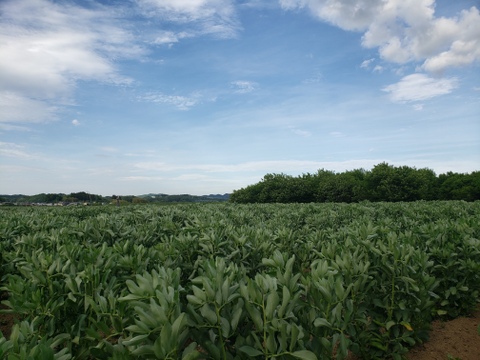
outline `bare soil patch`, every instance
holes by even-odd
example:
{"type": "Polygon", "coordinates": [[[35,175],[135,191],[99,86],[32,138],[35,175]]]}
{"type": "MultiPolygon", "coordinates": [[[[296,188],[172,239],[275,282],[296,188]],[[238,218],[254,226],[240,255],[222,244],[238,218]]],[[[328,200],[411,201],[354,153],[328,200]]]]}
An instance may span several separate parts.
{"type": "MultiPolygon", "coordinates": [[[[1,313],[1,309],[2,310],[8,309],[8,307],[0,303],[0,330],[4,336],[8,339],[10,336],[12,327],[13,327],[16,317],[14,314],[9,314],[1,313]]],[[[1,292],[0,295],[0,302],[7,299],[9,295],[5,292],[1,292]]]]}
{"type": "Polygon", "coordinates": [[[407,356],[407,360],[441,360],[456,359],[467,360],[480,360],[480,336],[478,333],[478,327],[480,323],[480,305],[475,312],[469,317],[462,317],[449,321],[443,321],[437,320],[432,325],[432,329],[430,333],[430,338],[427,342],[412,349],[407,356]]]}

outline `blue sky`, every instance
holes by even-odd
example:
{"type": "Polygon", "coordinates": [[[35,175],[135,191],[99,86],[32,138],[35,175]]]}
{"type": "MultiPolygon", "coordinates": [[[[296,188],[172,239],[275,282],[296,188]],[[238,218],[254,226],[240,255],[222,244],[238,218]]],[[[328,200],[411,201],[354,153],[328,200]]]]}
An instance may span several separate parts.
{"type": "Polygon", "coordinates": [[[70,0],[2,0],[0,4],[0,194],[85,191],[97,194],[189,193],[194,194],[226,193],[257,182],[267,173],[302,174],[324,168],[340,172],[360,168],[370,169],[379,162],[433,169],[436,173],[480,171],[480,8],[478,0],[193,0],[70,0]]]}

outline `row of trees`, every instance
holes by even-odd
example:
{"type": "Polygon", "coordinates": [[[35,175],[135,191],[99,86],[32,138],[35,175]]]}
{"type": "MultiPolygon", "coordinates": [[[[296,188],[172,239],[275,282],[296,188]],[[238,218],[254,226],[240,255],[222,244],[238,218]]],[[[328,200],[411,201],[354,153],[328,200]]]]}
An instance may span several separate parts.
{"type": "Polygon", "coordinates": [[[92,194],[88,193],[81,191],[83,192],[76,192],[68,194],[60,193],[42,193],[34,195],[24,195],[20,194],[14,195],[1,195],[0,202],[27,203],[60,203],[64,202],[68,203],[77,202],[100,202],[105,199],[100,195],[92,194]]]}
{"type": "Polygon", "coordinates": [[[478,171],[467,174],[449,172],[437,176],[432,169],[418,169],[405,166],[396,167],[385,163],[380,163],[371,170],[358,169],[339,173],[322,169],[315,174],[308,173],[295,177],[284,174],[267,174],[260,182],[235,191],[234,191],[229,200],[238,203],[279,203],[336,202],[383,201],[391,202],[425,200],[460,200],[471,201],[480,200],[480,172],[478,171]]]}
{"type": "Polygon", "coordinates": [[[68,194],[58,193],[43,193],[29,196],[20,194],[14,195],[0,195],[0,203],[12,203],[23,204],[40,203],[45,204],[68,203],[75,203],[79,202],[93,204],[105,204],[109,203],[122,205],[131,204],[160,203],[179,203],[202,202],[216,202],[227,201],[229,198],[229,194],[214,194],[198,196],[187,194],[174,195],[160,194],[152,194],[136,196],[132,195],[120,195],[104,196],[82,192],[68,194]]]}

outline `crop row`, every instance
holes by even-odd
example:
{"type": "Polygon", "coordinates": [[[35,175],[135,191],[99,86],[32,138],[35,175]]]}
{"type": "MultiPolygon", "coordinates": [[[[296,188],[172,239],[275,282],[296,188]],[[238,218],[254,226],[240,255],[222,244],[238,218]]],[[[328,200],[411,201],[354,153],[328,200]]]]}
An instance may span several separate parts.
{"type": "Polygon", "coordinates": [[[187,359],[200,358],[223,359],[272,358],[289,359],[344,358],[351,352],[363,359],[400,358],[412,345],[427,340],[430,323],[434,317],[453,317],[470,312],[477,304],[480,288],[480,203],[450,202],[419,202],[415,203],[307,204],[274,205],[196,204],[170,206],[19,209],[2,209],[0,224],[1,290],[9,294],[4,303],[19,319],[8,339],[0,335],[0,358],[12,359],[187,359]]]}

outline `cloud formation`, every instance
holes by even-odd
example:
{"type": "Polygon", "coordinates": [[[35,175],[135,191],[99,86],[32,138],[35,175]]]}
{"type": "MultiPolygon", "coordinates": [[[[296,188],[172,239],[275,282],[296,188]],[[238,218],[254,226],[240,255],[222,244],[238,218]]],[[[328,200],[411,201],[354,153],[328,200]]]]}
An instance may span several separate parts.
{"type": "Polygon", "coordinates": [[[441,72],[448,68],[471,64],[480,60],[480,11],[475,7],[462,11],[458,16],[450,18],[440,17],[435,17],[435,0],[279,0],[282,7],[287,10],[307,8],[315,17],[346,30],[363,32],[362,45],[367,48],[378,48],[380,56],[384,60],[395,63],[402,64],[413,61],[422,63],[420,67],[429,72],[441,72]]]}
{"type": "Polygon", "coordinates": [[[195,93],[189,96],[169,95],[161,93],[157,93],[151,92],[137,98],[140,101],[149,102],[161,104],[167,104],[172,105],[181,110],[188,110],[192,107],[198,104],[201,100],[201,96],[199,93],[195,93]]]}
{"type": "Polygon", "coordinates": [[[365,60],[361,63],[360,67],[363,68],[369,69],[367,68],[369,68],[371,63],[375,61],[375,59],[374,58],[370,58],[372,59],[365,60]]]}
{"type": "Polygon", "coordinates": [[[46,99],[34,99],[12,91],[4,90],[0,92],[0,124],[5,125],[9,123],[40,123],[55,120],[57,116],[56,113],[58,108],[46,99]]]}
{"type": "MultiPolygon", "coordinates": [[[[228,38],[236,36],[239,26],[236,16],[236,12],[232,0],[136,0],[144,16],[155,18],[165,21],[180,24],[190,23],[191,27],[189,31],[203,35],[208,34],[214,35],[221,38],[228,38]]],[[[191,37],[187,32],[183,31],[178,34],[171,32],[169,38],[174,39],[180,37],[191,37]]]]}
{"type": "Polygon", "coordinates": [[[158,32],[153,42],[154,44],[158,45],[162,45],[166,44],[171,46],[175,43],[177,43],[182,39],[192,37],[192,34],[189,33],[185,31],[183,31],[176,33],[173,31],[162,31],[158,32]]]}
{"type": "Polygon", "coordinates": [[[75,85],[78,80],[93,80],[116,84],[130,84],[131,80],[120,75],[115,66],[114,60],[118,58],[134,58],[145,52],[142,48],[134,44],[132,35],[121,27],[115,16],[115,12],[109,11],[101,7],[90,9],[77,6],[70,3],[55,3],[45,0],[17,0],[1,2],[0,7],[2,25],[0,29],[0,96],[0,121],[12,123],[23,122],[43,122],[54,120],[57,107],[72,104],[75,85]]]}
{"type": "Polygon", "coordinates": [[[256,82],[241,80],[237,80],[239,81],[235,81],[231,82],[232,87],[234,88],[236,93],[244,94],[245,93],[249,93],[257,89],[258,84],[256,82]]]}
{"type": "MultiPolygon", "coordinates": [[[[0,120],[4,129],[19,123],[41,123],[57,120],[59,112],[63,107],[75,104],[75,88],[78,81],[98,81],[115,85],[129,85],[134,81],[120,73],[117,60],[128,59],[141,59],[147,55],[149,45],[171,45],[183,39],[204,35],[211,35],[221,38],[235,37],[240,27],[232,0],[136,0],[116,8],[91,1],[88,7],[72,2],[56,2],[48,0],[8,0],[0,3],[0,54],[0,120]],[[141,28],[134,29],[130,21],[125,21],[132,13],[152,20],[142,23],[141,28]],[[173,29],[168,28],[168,23],[176,25],[173,29]]],[[[195,104],[196,100],[177,96],[158,97],[157,101],[173,104],[183,111],[195,104]]]]}
{"type": "Polygon", "coordinates": [[[451,93],[458,85],[458,80],[455,78],[438,79],[430,77],[424,74],[412,74],[402,78],[398,83],[389,85],[383,88],[383,91],[389,93],[391,100],[395,102],[408,102],[423,101],[434,97],[451,93]]]}
{"type": "Polygon", "coordinates": [[[30,154],[25,151],[25,147],[24,146],[13,143],[5,142],[0,142],[0,156],[13,157],[13,158],[24,159],[31,159],[35,158],[35,156],[30,154]]]}
{"type": "Polygon", "coordinates": [[[366,162],[371,166],[381,161],[374,159],[367,160],[355,160],[339,162],[326,162],[298,160],[253,161],[234,164],[175,164],[163,162],[140,162],[132,165],[137,169],[163,173],[168,172],[187,171],[191,172],[198,171],[208,173],[233,173],[237,172],[241,173],[256,172],[264,173],[279,172],[303,172],[307,171],[314,172],[322,168],[337,170],[343,170],[355,168],[360,164],[364,165],[366,162]]]}

